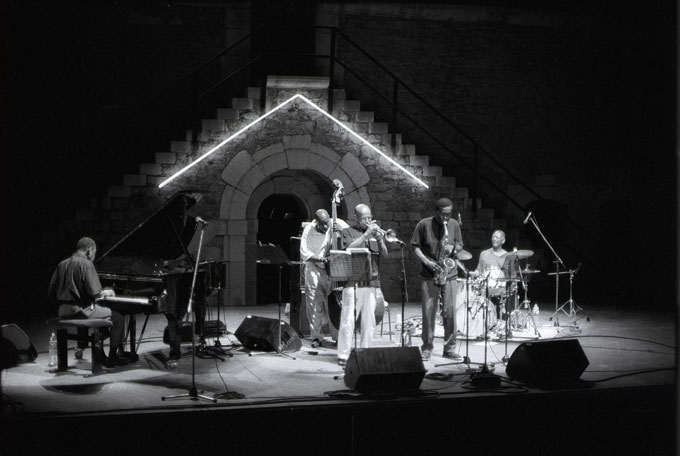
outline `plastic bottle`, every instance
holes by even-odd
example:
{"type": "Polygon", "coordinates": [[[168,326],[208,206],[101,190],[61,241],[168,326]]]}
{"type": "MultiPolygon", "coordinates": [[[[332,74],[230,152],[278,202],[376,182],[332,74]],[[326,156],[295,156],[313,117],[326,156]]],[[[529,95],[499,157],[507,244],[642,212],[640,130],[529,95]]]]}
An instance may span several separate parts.
{"type": "Polygon", "coordinates": [[[55,332],[52,332],[49,341],[49,362],[48,367],[52,367],[56,366],[58,361],[57,350],[57,338],[55,332]]]}
{"type": "Polygon", "coordinates": [[[534,319],[537,320],[539,317],[539,311],[540,313],[539,307],[537,303],[535,303],[532,311],[534,319]]]}

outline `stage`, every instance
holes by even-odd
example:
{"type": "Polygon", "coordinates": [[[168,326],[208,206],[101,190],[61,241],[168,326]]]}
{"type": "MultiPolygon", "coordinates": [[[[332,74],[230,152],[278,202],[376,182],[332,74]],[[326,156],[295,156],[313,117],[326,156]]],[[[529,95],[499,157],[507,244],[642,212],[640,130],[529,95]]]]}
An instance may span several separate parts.
{"type": "MultiPolygon", "coordinates": [[[[166,321],[164,315],[151,315],[139,348],[139,362],[91,375],[90,350],[81,361],[74,358],[74,342],[69,342],[69,371],[57,372],[47,364],[49,329],[44,319],[21,323],[39,353],[37,360],[2,371],[2,389],[6,402],[2,416],[16,440],[38,453],[49,449],[48,439],[71,438],[73,429],[84,427],[90,430],[77,433],[82,444],[107,437],[109,431],[115,431],[117,443],[127,433],[123,447],[138,450],[208,449],[216,445],[231,454],[258,451],[267,448],[286,454],[308,449],[317,454],[368,454],[387,449],[396,454],[440,448],[479,450],[486,454],[603,454],[608,448],[622,454],[672,454],[674,446],[675,374],[675,315],[641,309],[614,309],[587,303],[573,318],[560,311],[556,327],[553,303],[542,302],[537,328],[540,337],[515,331],[507,346],[508,358],[521,343],[532,340],[577,339],[589,363],[578,384],[547,388],[529,387],[508,378],[502,358],[507,354],[505,340],[459,340],[458,349],[472,364],[453,364],[442,356],[442,338],[437,336],[432,358],[425,362],[426,376],[416,393],[388,396],[368,396],[347,390],[331,338],[314,350],[305,338],[301,350],[289,353],[294,359],[271,353],[252,353],[242,348],[233,333],[247,315],[277,318],[277,305],[222,308],[220,318],[228,327],[225,336],[206,338],[208,347],[222,347],[221,359],[206,356],[216,350],[203,351],[195,358],[194,381],[199,392],[217,402],[181,398],[165,400],[161,398],[188,392],[192,384],[191,343],[182,344],[185,354],[173,370],[164,365],[169,348],[161,341],[166,321]],[[502,379],[500,388],[475,387],[470,382],[471,372],[486,358],[488,368],[502,379]],[[38,430],[39,440],[18,431],[38,430]]],[[[394,327],[402,306],[393,302],[375,332],[375,347],[398,346],[400,338],[394,327]]],[[[404,309],[407,322],[420,316],[418,303],[408,303],[404,309]]],[[[420,337],[412,337],[413,346],[420,346],[420,337]]],[[[217,319],[214,307],[206,319],[217,319]]]]}

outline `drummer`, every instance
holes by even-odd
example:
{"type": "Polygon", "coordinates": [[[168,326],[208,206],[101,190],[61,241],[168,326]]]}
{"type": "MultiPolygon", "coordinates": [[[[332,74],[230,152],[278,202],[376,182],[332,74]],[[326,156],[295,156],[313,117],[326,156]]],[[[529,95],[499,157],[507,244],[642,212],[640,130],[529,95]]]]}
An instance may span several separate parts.
{"type": "Polygon", "coordinates": [[[504,305],[506,294],[506,274],[503,268],[506,263],[506,257],[509,252],[502,248],[506,240],[505,233],[501,230],[497,230],[492,234],[491,241],[492,247],[480,253],[479,261],[477,267],[474,271],[470,271],[470,275],[474,277],[488,278],[488,296],[497,308],[499,317],[505,312],[504,305]]]}

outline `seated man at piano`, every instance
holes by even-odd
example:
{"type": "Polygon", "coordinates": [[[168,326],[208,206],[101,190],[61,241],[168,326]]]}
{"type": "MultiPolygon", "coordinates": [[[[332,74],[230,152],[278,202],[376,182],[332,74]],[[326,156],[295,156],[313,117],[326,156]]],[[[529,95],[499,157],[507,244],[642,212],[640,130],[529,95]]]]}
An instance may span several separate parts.
{"type": "MultiPolygon", "coordinates": [[[[124,317],[119,313],[96,303],[97,299],[115,294],[113,290],[102,288],[99,277],[93,263],[97,250],[95,240],[84,236],[77,243],[75,252],[68,258],[60,262],[53,273],[49,286],[48,295],[49,302],[57,308],[59,318],[110,319],[113,325],[110,332],[110,345],[109,354],[104,366],[111,368],[121,365],[128,364],[128,360],[122,356],[122,345],[124,337],[124,317]]],[[[81,341],[76,351],[76,358],[82,358],[83,348],[81,341]]]]}

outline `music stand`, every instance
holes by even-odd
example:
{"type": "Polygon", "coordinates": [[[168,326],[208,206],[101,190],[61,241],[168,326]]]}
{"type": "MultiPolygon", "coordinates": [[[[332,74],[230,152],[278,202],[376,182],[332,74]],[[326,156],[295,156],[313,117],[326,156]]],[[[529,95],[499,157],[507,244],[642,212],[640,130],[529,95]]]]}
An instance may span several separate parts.
{"type": "Polygon", "coordinates": [[[331,280],[354,282],[353,287],[354,287],[353,328],[354,347],[356,350],[357,340],[357,333],[356,322],[357,318],[356,299],[358,284],[361,281],[370,281],[373,277],[374,273],[372,269],[370,249],[364,248],[349,248],[346,250],[331,250],[329,258],[331,280]]]}
{"type": "Polygon", "coordinates": [[[273,265],[278,267],[278,323],[277,346],[274,354],[295,360],[296,358],[282,351],[281,332],[281,310],[282,298],[281,294],[282,278],[281,280],[283,266],[289,264],[290,262],[286,254],[280,245],[266,244],[255,244],[247,245],[247,249],[250,251],[251,255],[255,256],[257,264],[273,265]]]}

